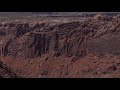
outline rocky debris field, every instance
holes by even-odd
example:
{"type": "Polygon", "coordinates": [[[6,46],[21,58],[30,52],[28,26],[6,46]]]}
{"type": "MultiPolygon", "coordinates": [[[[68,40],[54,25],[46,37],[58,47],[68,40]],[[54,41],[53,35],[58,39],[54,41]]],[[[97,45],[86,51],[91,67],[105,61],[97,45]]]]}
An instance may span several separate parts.
{"type": "Polygon", "coordinates": [[[32,78],[30,77],[41,78],[46,78],[50,77],[55,78],[89,78],[98,78],[102,77],[106,78],[113,77],[120,77],[119,75],[120,51],[120,17],[119,15],[115,16],[110,16],[98,14],[86,20],[81,22],[80,20],[76,21],[60,23],[41,22],[27,23],[19,23],[1,22],[0,25],[0,49],[1,61],[9,67],[13,69],[14,70],[17,75],[18,73],[21,77],[32,78]]]}
{"type": "Polygon", "coordinates": [[[0,63],[0,78],[20,78],[20,76],[16,75],[11,69],[1,62],[0,63]]]}

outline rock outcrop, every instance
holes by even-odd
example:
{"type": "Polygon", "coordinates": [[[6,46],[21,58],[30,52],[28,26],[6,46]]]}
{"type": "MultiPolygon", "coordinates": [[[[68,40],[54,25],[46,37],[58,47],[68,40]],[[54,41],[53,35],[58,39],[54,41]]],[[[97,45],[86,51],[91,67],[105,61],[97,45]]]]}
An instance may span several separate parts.
{"type": "MultiPolygon", "coordinates": [[[[70,22],[72,23],[68,23],[50,27],[41,29],[39,29],[28,32],[25,34],[23,34],[23,32],[21,37],[17,37],[16,39],[7,41],[6,45],[5,43],[4,46],[4,54],[5,56],[10,55],[12,55],[16,57],[32,58],[42,56],[40,55],[48,53],[55,56],[63,55],[66,54],[68,56],[81,56],[83,53],[86,54],[86,41],[87,39],[84,32],[83,34],[80,29],[79,31],[78,28],[80,24],[79,22],[70,22]],[[76,35],[80,34],[79,35],[79,36],[76,35]]],[[[20,33],[19,35],[21,35],[20,33]]]]}
{"type": "Polygon", "coordinates": [[[9,68],[0,61],[0,78],[20,78],[20,76],[18,76],[12,71],[11,70],[10,68],[9,68]]]}
{"type": "Polygon", "coordinates": [[[29,24],[30,23],[24,24],[12,24],[8,23],[0,24],[0,52],[2,59],[3,57],[2,62],[6,63],[9,66],[17,72],[24,77],[69,77],[67,78],[73,77],[106,77],[120,77],[119,68],[120,70],[120,15],[112,17],[113,16],[100,15],[100,14],[90,18],[86,21],[81,22],[79,21],[75,21],[64,23],[51,24],[45,23],[40,23],[42,24],[37,23],[29,24]]]}
{"type": "Polygon", "coordinates": [[[10,56],[28,58],[33,58],[42,56],[44,54],[50,54],[54,56],[59,56],[61,55],[70,57],[74,56],[77,57],[81,57],[86,55],[89,51],[89,49],[92,49],[93,51],[93,46],[95,46],[93,41],[97,41],[96,39],[103,37],[107,38],[108,35],[111,35],[110,37],[112,37],[111,33],[112,34],[114,32],[119,32],[120,26],[120,24],[118,16],[115,16],[118,18],[114,18],[110,16],[102,15],[97,15],[87,21],[82,22],[76,21],[68,23],[66,23],[50,26],[44,23],[40,24],[37,23],[33,25],[31,25],[27,23],[23,24],[19,24],[5,23],[0,25],[2,28],[6,28],[5,30],[1,29],[1,36],[4,35],[5,35],[6,38],[9,38],[6,36],[12,35],[3,45],[3,50],[4,56],[10,56]],[[14,34],[16,36],[13,38],[14,34]]]}

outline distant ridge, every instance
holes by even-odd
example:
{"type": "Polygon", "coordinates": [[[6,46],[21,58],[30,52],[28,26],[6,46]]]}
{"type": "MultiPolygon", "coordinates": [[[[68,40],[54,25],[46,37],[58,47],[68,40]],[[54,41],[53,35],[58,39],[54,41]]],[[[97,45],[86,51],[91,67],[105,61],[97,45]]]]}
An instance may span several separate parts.
{"type": "Polygon", "coordinates": [[[100,14],[104,14],[112,16],[120,14],[120,12],[0,12],[0,17],[17,17],[30,16],[93,16],[100,13],[100,14]]]}
{"type": "Polygon", "coordinates": [[[120,12],[33,12],[32,14],[35,16],[93,16],[97,14],[103,14],[112,16],[120,14],[120,12]]]}

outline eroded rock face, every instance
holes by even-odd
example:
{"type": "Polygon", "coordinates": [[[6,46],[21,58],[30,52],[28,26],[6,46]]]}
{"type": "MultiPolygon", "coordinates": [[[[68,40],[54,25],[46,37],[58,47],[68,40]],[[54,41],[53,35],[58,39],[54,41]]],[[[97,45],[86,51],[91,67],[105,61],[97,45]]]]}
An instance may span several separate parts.
{"type": "Polygon", "coordinates": [[[80,77],[92,77],[90,78],[99,77],[119,77],[120,75],[119,71],[120,67],[120,56],[119,58],[120,52],[120,17],[118,16],[114,17],[110,17],[103,15],[98,15],[92,18],[91,18],[87,21],[81,22],[77,21],[66,23],[50,25],[45,23],[40,24],[36,23],[34,24],[20,25],[20,27],[17,32],[16,24],[14,25],[4,25],[0,24],[0,28],[1,27],[5,29],[0,29],[0,37],[2,50],[0,50],[3,56],[2,62],[6,63],[8,66],[12,67],[12,69],[24,77],[36,77],[40,78],[55,77],[69,78],[80,77]],[[5,33],[8,29],[9,33],[5,33]]]}
{"type": "Polygon", "coordinates": [[[13,23],[1,23],[0,26],[0,34],[5,36],[10,35],[16,35],[14,36],[18,37],[25,34],[26,33],[32,31],[36,29],[39,29],[45,26],[45,23],[35,23],[31,25],[30,23],[15,23],[17,24],[13,23]]]}
{"type": "Polygon", "coordinates": [[[37,29],[39,29],[45,26],[45,23],[42,23],[38,24],[40,23],[35,23],[31,25],[31,23],[29,26],[29,23],[22,23],[24,24],[15,23],[17,24],[13,23],[1,23],[0,26],[0,35],[1,39],[0,37],[0,42],[2,42],[2,48],[0,48],[0,51],[2,49],[3,56],[5,56],[9,54],[16,55],[13,53],[16,53],[18,51],[14,52],[14,51],[11,53],[10,54],[11,50],[13,50],[17,46],[15,42],[15,44],[9,52],[9,45],[11,45],[11,43],[15,41],[17,39],[21,37],[23,37],[21,36],[31,31],[33,31],[37,29]]]}
{"type": "MultiPolygon", "coordinates": [[[[50,26],[48,25],[47,27],[45,23],[39,24],[37,23],[31,26],[28,23],[24,24],[17,25],[15,24],[6,24],[2,25],[2,23],[0,26],[3,27],[8,28],[5,30],[1,29],[1,36],[2,35],[7,35],[12,34],[12,36],[15,35],[14,39],[12,39],[12,38],[6,41],[3,46],[4,56],[10,56],[28,58],[33,58],[42,56],[44,54],[49,54],[55,56],[59,56],[61,55],[69,57],[73,56],[77,57],[81,57],[86,55],[89,51],[89,49],[94,51],[95,49],[94,45],[95,46],[98,47],[95,41],[102,42],[101,39],[102,41],[101,37],[103,37],[107,39],[108,36],[109,38],[109,39],[113,37],[112,33],[119,32],[120,28],[120,25],[119,18],[114,18],[106,16],[98,15],[95,16],[87,21],[81,22],[76,21],[68,23],[66,23],[50,26]],[[6,32],[2,32],[3,31],[10,31],[6,34],[6,32]],[[11,30],[11,34],[10,32],[11,30]]],[[[105,42],[109,42],[109,40],[105,42]]]]}
{"type": "Polygon", "coordinates": [[[69,56],[81,56],[83,53],[86,54],[86,38],[83,32],[83,36],[81,32],[77,32],[77,27],[81,24],[78,22],[71,22],[73,23],[62,24],[57,26],[49,27],[48,30],[44,29],[35,31],[27,32],[29,33],[25,34],[19,38],[18,37],[15,41],[11,41],[11,43],[7,46],[9,47],[5,46],[7,54],[4,55],[13,55],[17,57],[32,58],[41,56],[42,54],[46,54],[46,53],[50,54],[54,56],[64,55],[69,56]],[[78,36],[77,35],[78,33],[82,35],[78,36]],[[52,28],[53,30],[50,29],[52,28]]]}

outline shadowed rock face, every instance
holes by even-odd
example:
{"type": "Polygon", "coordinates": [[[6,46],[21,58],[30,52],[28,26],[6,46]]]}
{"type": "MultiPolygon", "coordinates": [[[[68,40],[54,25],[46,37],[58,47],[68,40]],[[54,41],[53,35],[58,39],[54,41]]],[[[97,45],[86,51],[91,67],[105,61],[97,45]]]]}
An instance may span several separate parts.
{"type": "MultiPolygon", "coordinates": [[[[17,38],[13,40],[11,39],[8,40],[6,44],[4,44],[4,56],[11,55],[16,57],[31,58],[38,57],[44,54],[48,53],[54,56],[64,55],[69,56],[81,56],[83,53],[86,54],[86,39],[85,34],[80,31],[78,27],[79,27],[80,23],[78,22],[73,22],[69,23],[63,24],[52,26],[53,27],[43,28],[41,30],[39,26],[38,28],[40,29],[36,29],[32,31],[30,31],[25,34],[22,33],[21,35],[22,35],[21,37],[17,37],[17,38]],[[80,34],[79,35],[79,36],[76,35],[80,34]]],[[[22,32],[22,29],[21,30],[22,32]]]]}
{"type": "Polygon", "coordinates": [[[0,78],[19,78],[19,76],[18,76],[13,72],[12,72],[10,68],[9,68],[1,62],[0,63],[0,78]]]}
{"type": "MultiPolygon", "coordinates": [[[[12,54],[14,53],[12,52],[13,53],[9,53],[9,49],[8,49],[11,43],[15,41],[17,39],[21,37],[22,37],[22,35],[26,34],[28,32],[33,31],[37,29],[41,28],[45,26],[45,23],[39,24],[38,23],[30,24],[31,25],[30,27],[28,23],[19,24],[11,23],[1,23],[0,28],[0,32],[1,36],[0,34],[1,39],[0,37],[0,42],[3,42],[2,46],[3,48],[2,47],[3,51],[2,54],[3,52],[3,56],[5,56],[9,54],[7,53],[12,54]]],[[[11,48],[14,49],[14,47],[11,48]]],[[[14,46],[16,46],[15,44],[14,46]]]]}
{"type": "MultiPolygon", "coordinates": [[[[39,57],[44,54],[50,54],[54,56],[58,56],[62,55],[67,56],[76,56],[78,57],[85,56],[89,50],[90,49],[94,50],[92,51],[98,51],[94,48],[99,46],[96,45],[102,45],[103,41],[99,38],[103,36],[103,37],[107,39],[108,36],[105,36],[115,32],[119,32],[120,24],[119,19],[120,18],[116,16],[117,18],[108,17],[104,15],[97,15],[87,21],[83,22],[73,21],[75,22],[65,23],[61,24],[52,26],[45,26],[45,23],[39,24],[37,23],[31,26],[27,23],[23,24],[19,24],[7,23],[1,24],[1,31],[1,35],[5,35],[5,37],[9,36],[10,35],[15,35],[15,37],[9,37],[9,39],[5,42],[3,46],[4,56],[8,56],[10,55],[15,57],[32,58],[39,57]],[[93,41],[97,41],[100,43],[98,44],[97,44],[93,41]]],[[[104,49],[106,47],[102,47],[99,49],[103,50],[102,49],[106,50],[108,49],[104,49]]],[[[110,39],[111,38],[112,40],[113,35],[112,35],[108,38],[110,39]]],[[[108,40],[104,41],[106,42],[106,43],[110,41],[108,40]]]]}

